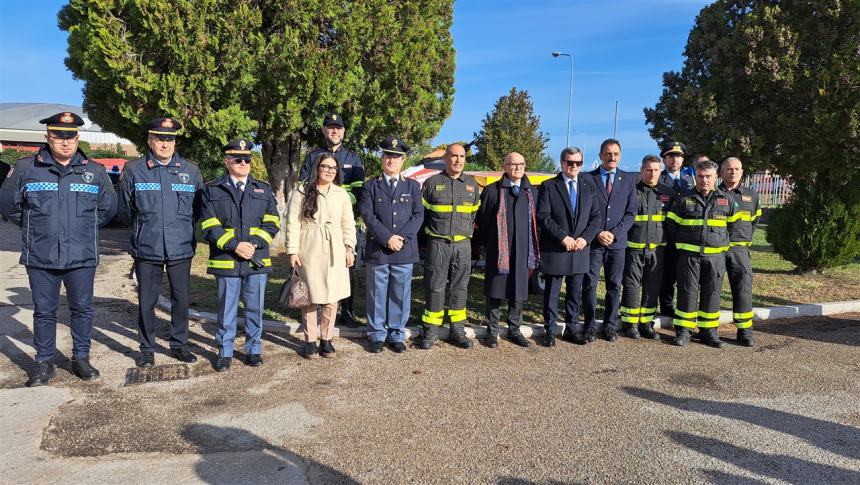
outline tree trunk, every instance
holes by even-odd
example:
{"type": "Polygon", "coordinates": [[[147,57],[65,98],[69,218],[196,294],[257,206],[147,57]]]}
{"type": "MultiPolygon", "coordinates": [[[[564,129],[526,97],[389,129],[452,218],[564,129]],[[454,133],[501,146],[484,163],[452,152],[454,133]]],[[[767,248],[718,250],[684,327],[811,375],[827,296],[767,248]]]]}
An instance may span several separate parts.
{"type": "Polygon", "coordinates": [[[294,185],[299,174],[300,168],[301,137],[299,133],[292,133],[284,140],[264,141],[262,145],[262,153],[263,159],[278,207],[282,222],[280,231],[272,245],[278,247],[283,246],[285,239],[286,210],[287,198],[294,185]]]}

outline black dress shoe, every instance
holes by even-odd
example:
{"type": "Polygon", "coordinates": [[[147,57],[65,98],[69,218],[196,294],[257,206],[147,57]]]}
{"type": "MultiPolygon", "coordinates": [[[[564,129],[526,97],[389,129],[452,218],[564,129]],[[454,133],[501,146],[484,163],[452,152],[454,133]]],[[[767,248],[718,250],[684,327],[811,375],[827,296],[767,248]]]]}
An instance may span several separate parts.
{"type": "Polygon", "coordinates": [[[315,359],[319,357],[318,352],[318,347],[316,342],[305,342],[303,349],[303,356],[307,359],[315,359]]]}
{"type": "Polygon", "coordinates": [[[232,357],[219,357],[212,367],[218,372],[223,372],[229,370],[231,366],[232,357]]]}
{"type": "Polygon", "coordinates": [[[140,355],[136,361],[136,367],[147,368],[154,366],[154,353],[150,351],[141,351],[140,355]]]}
{"type": "Polygon", "coordinates": [[[172,349],[171,353],[173,357],[182,362],[187,363],[193,363],[197,361],[197,357],[183,346],[182,348],[172,349]]]}
{"type": "Polygon", "coordinates": [[[498,340],[496,335],[489,335],[486,340],[486,343],[487,347],[492,348],[496,348],[498,344],[497,341],[498,340]]]}
{"type": "Polygon", "coordinates": [[[526,348],[530,345],[528,341],[521,333],[517,332],[509,332],[507,339],[511,342],[518,346],[526,348]]]}
{"type": "Polygon", "coordinates": [[[374,353],[382,353],[384,349],[384,342],[382,341],[372,341],[369,347],[369,352],[374,353]]]}
{"type": "Polygon", "coordinates": [[[596,341],[597,339],[597,334],[596,332],[588,331],[590,332],[586,332],[585,337],[586,343],[591,343],[596,341]]]}
{"type": "Polygon", "coordinates": [[[263,360],[260,354],[247,354],[245,361],[246,365],[253,367],[258,367],[263,364],[263,360]]]}
{"type": "Polygon", "coordinates": [[[43,361],[41,362],[37,362],[33,373],[29,378],[25,385],[28,387],[34,387],[48,384],[49,380],[54,376],[55,370],[55,365],[49,361],[43,361]]]}
{"type": "Polygon", "coordinates": [[[93,367],[91,365],[88,358],[84,358],[80,359],[73,359],[72,365],[73,373],[81,379],[87,381],[97,379],[100,375],[99,371],[93,367]]]}
{"type": "Polygon", "coordinates": [[[611,342],[615,342],[618,340],[618,336],[616,332],[612,331],[610,332],[605,332],[605,340],[611,342]]]}
{"type": "Polygon", "coordinates": [[[402,342],[392,342],[390,345],[392,350],[397,353],[402,353],[406,351],[406,345],[402,342]]]}
{"type": "Polygon", "coordinates": [[[546,347],[552,347],[556,345],[556,339],[554,333],[551,331],[547,331],[544,336],[541,342],[542,345],[546,347]]]}
{"type": "Polygon", "coordinates": [[[332,340],[331,339],[327,340],[320,340],[320,356],[325,358],[329,358],[334,357],[336,351],[332,344],[332,340]]]}

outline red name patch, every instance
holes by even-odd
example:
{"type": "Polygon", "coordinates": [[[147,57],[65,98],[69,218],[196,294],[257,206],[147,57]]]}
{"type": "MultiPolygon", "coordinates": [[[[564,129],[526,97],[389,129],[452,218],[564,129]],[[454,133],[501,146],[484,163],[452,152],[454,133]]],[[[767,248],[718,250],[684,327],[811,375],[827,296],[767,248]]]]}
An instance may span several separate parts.
{"type": "Polygon", "coordinates": [[[728,206],[728,200],[723,198],[719,198],[721,199],[717,199],[717,204],[721,206],[728,206]]]}
{"type": "Polygon", "coordinates": [[[661,202],[667,202],[670,200],[670,196],[668,195],[660,195],[659,198],[661,202]]]}
{"type": "Polygon", "coordinates": [[[264,191],[264,189],[257,188],[253,190],[255,191],[253,192],[259,193],[263,193],[264,191]]]}

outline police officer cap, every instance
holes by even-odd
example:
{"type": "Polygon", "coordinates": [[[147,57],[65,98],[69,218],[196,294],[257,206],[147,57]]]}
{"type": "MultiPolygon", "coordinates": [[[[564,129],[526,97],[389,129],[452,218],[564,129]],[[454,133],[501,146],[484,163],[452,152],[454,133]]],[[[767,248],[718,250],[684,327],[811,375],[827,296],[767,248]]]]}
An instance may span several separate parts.
{"type": "Polygon", "coordinates": [[[379,148],[384,152],[396,154],[405,156],[409,152],[410,148],[402,139],[397,137],[393,135],[389,135],[379,144],[379,148]]]}
{"type": "Polygon", "coordinates": [[[334,126],[344,127],[344,123],[342,117],[338,114],[334,113],[330,113],[325,116],[323,123],[323,127],[335,125],[334,126]]]}
{"type": "Polygon", "coordinates": [[[79,126],[83,126],[84,122],[80,116],[71,112],[61,112],[47,118],[39,120],[39,124],[47,124],[47,130],[54,136],[61,138],[73,138],[78,135],[79,126]]]}
{"type": "Polygon", "coordinates": [[[661,158],[662,158],[669,154],[675,153],[683,155],[687,152],[686,146],[682,143],[677,141],[671,141],[664,144],[660,153],[661,158]]]}
{"type": "Polygon", "coordinates": [[[153,135],[157,138],[164,140],[174,140],[177,133],[182,127],[182,125],[178,120],[168,117],[152,119],[146,126],[149,134],[153,135]]]}
{"type": "Polygon", "coordinates": [[[255,146],[252,142],[246,139],[237,139],[231,141],[223,147],[224,154],[236,159],[251,160],[251,149],[255,146]]]}

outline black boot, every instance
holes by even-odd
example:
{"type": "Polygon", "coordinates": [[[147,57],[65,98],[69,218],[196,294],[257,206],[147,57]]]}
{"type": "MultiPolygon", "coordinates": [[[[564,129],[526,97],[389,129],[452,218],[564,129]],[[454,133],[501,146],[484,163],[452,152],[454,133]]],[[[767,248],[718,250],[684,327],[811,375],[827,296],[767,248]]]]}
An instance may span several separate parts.
{"type": "Polygon", "coordinates": [[[628,338],[635,339],[640,339],[640,335],[637,324],[627,324],[625,330],[625,334],[628,338]]]}
{"type": "Polygon", "coordinates": [[[34,387],[48,384],[49,380],[54,376],[55,370],[55,365],[49,361],[36,362],[36,367],[31,375],[25,385],[28,387],[34,387]]]}
{"type": "Polygon", "coordinates": [[[332,344],[332,340],[321,340],[319,350],[321,356],[325,358],[329,358],[333,357],[336,351],[332,344]]]}
{"type": "Polygon", "coordinates": [[[509,328],[507,339],[511,342],[518,346],[525,348],[529,347],[531,345],[528,341],[521,333],[519,329],[513,330],[509,328]]]}
{"type": "Polygon", "coordinates": [[[451,323],[448,340],[453,345],[463,349],[467,349],[471,348],[472,344],[465,334],[465,324],[461,322],[456,323],[451,323]]]}
{"type": "Polygon", "coordinates": [[[97,379],[100,375],[99,371],[93,367],[91,365],[88,358],[81,358],[79,359],[75,358],[72,362],[73,373],[81,379],[87,381],[97,379]]]}
{"type": "Polygon", "coordinates": [[[754,346],[754,338],[752,332],[750,328],[737,329],[737,340],[738,344],[746,347],[750,347],[754,346]]]}
{"type": "Polygon", "coordinates": [[[691,333],[689,329],[685,327],[675,326],[676,334],[673,343],[677,346],[684,346],[690,342],[691,333]]]}
{"type": "Polygon", "coordinates": [[[356,328],[362,326],[355,317],[353,306],[353,297],[351,296],[341,301],[339,320],[340,325],[352,328],[356,328]]]}
{"type": "Polygon", "coordinates": [[[426,324],[422,324],[422,334],[420,338],[416,343],[416,345],[419,349],[428,350],[432,348],[435,343],[438,339],[438,331],[437,326],[428,324],[424,323],[426,324]]]}
{"type": "Polygon", "coordinates": [[[716,348],[721,348],[725,345],[721,340],[718,333],[718,328],[709,328],[707,329],[702,329],[700,330],[702,341],[705,345],[716,348]]]}
{"type": "Polygon", "coordinates": [[[314,359],[318,358],[318,348],[316,342],[304,342],[303,355],[306,359],[314,359]]]}
{"type": "Polygon", "coordinates": [[[659,340],[660,338],[659,333],[657,333],[653,327],[653,322],[646,324],[639,324],[639,331],[642,336],[648,339],[659,340]]]}
{"type": "Polygon", "coordinates": [[[548,347],[552,347],[556,345],[555,330],[555,326],[545,325],[545,334],[542,341],[541,340],[541,345],[548,347]]]}

